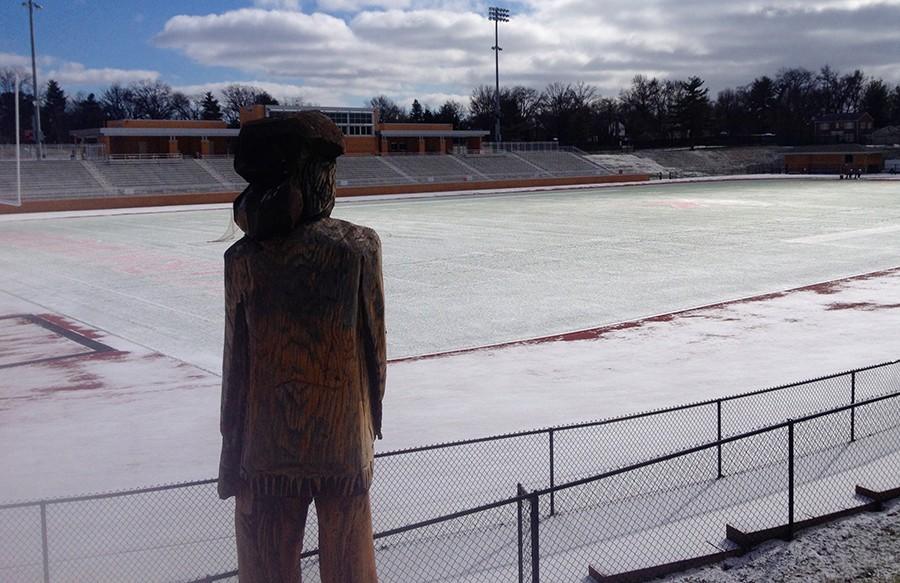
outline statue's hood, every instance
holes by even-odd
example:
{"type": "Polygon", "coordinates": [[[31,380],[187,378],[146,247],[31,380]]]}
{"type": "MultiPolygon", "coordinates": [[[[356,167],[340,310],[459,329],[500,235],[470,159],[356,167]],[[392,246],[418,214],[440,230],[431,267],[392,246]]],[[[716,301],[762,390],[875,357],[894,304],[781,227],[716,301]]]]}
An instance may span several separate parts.
{"type": "Polygon", "coordinates": [[[301,224],[329,216],[334,204],[333,181],[321,185],[323,177],[318,173],[333,172],[333,160],[343,153],[342,134],[333,121],[320,112],[306,111],[295,117],[283,119],[265,119],[247,123],[241,129],[234,163],[235,171],[250,183],[234,202],[234,217],[237,224],[249,237],[260,240],[286,235],[301,224]]]}
{"type": "Polygon", "coordinates": [[[251,239],[261,240],[285,236],[302,224],[330,216],[335,201],[333,195],[323,198],[303,194],[299,189],[299,184],[294,185],[292,180],[286,180],[278,184],[272,185],[251,184],[238,196],[233,205],[235,222],[251,239]]]}

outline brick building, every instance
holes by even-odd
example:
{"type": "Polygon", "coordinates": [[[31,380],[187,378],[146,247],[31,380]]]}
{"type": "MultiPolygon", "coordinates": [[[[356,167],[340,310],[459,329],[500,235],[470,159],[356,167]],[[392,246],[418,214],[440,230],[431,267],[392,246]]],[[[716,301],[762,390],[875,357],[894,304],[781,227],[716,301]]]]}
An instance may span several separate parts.
{"type": "Polygon", "coordinates": [[[844,114],[830,114],[816,118],[814,122],[816,141],[820,143],[865,143],[874,129],[874,119],[867,113],[848,113],[844,114]]]}
{"type": "Polygon", "coordinates": [[[174,120],[129,120],[109,120],[104,127],[80,130],[70,132],[78,143],[96,143],[103,144],[110,155],[118,156],[165,155],[181,155],[191,157],[198,157],[229,154],[233,150],[232,141],[238,136],[238,129],[228,129],[224,121],[174,120]]]}
{"type": "Polygon", "coordinates": [[[288,117],[307,110],[318,110],[329,116],[344,132],[344,147],[346,155],[383,155],[405,153],[421,154],[450,153],[458,149],[481,150],[482,139],[490,132],[482,130],[460,130],[453,128],[452,124],[430,123],[384,123],[379,120],[378,110],[371,108],[270,106],[257,105],[241,109],[241,124],[251,120],[276,117],[288,117]]]}
{"type": "MultiPolygon", "coordinates": [[[[345,155],[381,155],[407,153],[420,154],[451,153],[460,149],[480,151],[482,140],[490,132],[479,130],[456,130],[451,124],[397,123],[381,123],[378,118],[378,110],[370,108],[265,106],[257,105],[241,109],[240,116],[241,123],[263,118],[288,117],[305,110],[318,110],[329,116],[343,130],[345,155]]],[[[200,157],[231,154],[240,130],[227,127],[224,121],[146,120],[115,120],[106,122],[105,127],[72,131],[72,135],[78,143],[102,143],[110,155],[126,157],[173,155],[200,157]]]]}
{"type": "Polygon", "coordinates": [[[861,146],[852,145],[821,146],[798,148],[784,154],[785,172],[799,174],[836,174],[860,171],[864,173],[878,173],[884,170],[884,156],[882,152],[861,146]]]}

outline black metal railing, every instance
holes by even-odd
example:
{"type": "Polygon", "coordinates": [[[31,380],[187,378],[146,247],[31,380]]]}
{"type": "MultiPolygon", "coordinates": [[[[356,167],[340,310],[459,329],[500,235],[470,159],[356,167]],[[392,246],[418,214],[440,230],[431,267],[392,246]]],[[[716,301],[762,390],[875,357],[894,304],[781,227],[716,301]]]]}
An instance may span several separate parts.
{"type": "MultiPolygon", "coordinates": [[[[854,405],[895,391],[900,385],[900,364],[896,361],[810,380],[723,398],[616,418],[382,453],[377,456],[377,478],[372,490],[373,521],[381,546],[378,554],[380,572],[391,573],[391,564],[403,563],[397,549],[446,539],[467,528],[482,532],[486,550],[468,549],[469,559],[498,563],[496,575],[507,566],[488,553],[492,542],[521,540],[518,506],[528,507],[537,492],[544,520],[589,504],[572,504],[572,488],[611,476],[628,475],[672,455],[712,455],[704,463],[714,480],[767,466],[772,460],[755,448],[750,437],[771,431],[789,418],[799,419],[824,411],[844,411],[848,416],[846,436],[851,445],[868,432],[861,426],[854,405]]],[[[208,580],[226,579],[236,567],[232,523],[233,503],[218,501],[213,479],[132,491],[40,501],[0,506],[0,580],[33,581],[147,581],[148,572],[162,580],[199,580],[211,573],[223,573],[208,580]]],[[[312,514],[307,529],[303,566],[312,573],[316,570],[316,522],[312,514]]],[[[680,475],[691,484],[697,475],[695,469],[678,467],[680,475]]],[[[522,562],[509,561],[509,568],[518,572],[522,562]]],[[[451,555],[441,546],[435,557],[451,555]]],[[[530,523],[525,532],[538,536],[530,523]]]]}

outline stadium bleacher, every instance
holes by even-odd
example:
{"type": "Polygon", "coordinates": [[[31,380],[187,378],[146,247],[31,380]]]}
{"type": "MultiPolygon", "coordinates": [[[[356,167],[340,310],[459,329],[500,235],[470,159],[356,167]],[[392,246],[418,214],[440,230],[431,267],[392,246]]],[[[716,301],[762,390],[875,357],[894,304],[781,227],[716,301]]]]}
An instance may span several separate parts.
{"type": "MultiPolygon", "coordinates": [[[[23,161],[21,165],[21,178],[23,198],[35,200],[66,198],[75,198],[94,195],[103,195],[106,189],[94,178],[81,161],[63,160],[46,160],[41,162],[31,161],[23,161]]],[[[16,162],[0,161],[0,192],[7,198],[16,192],[16,162]]]]}
{"type": "Polygon", "coordinates": [[[191,159],[138,160],[98,162],[94,165],[109,184],[120,193],[129,194],[133,192],[154,193],[185,191],[194,191],[209,192],[230,190],[228,186],[221,183],[201,166],[191,159]]]}
{"type": "Polygon", "coordinates": [[[372,156],[343,156],[337,159],[337,177],[338,185],[344,186],[374,184],[387,184],[408,182],[409,180],[383,161],[382,157],[372,156]]]}
{"type": "MultiPolygon", "coordinates": [[[[22,166],[23,199],[42,200],[146,194],[221,192],[242,190],[247,184],[234,170],[232,158],[210,157],[202,159],[161,157],[157,159],[65,160],[23,161],[22,166]]],[[[515,152],[497,151],[478,154],[365,156],[343,156],[337,160],[337,184],[341,187],[439,182],[460,182],[612,174],[616,171],[588,161],[586,157],[567,151],[549,151],[515,152]]],[[[15,194],[15,162],[0,160],[0,195],[15,194]]]]}
{"type": "Polygon", "coordinates": [[[602,169],[585,158],[572,152],[547,150],[548,151],[529,151],[517,152],[516,154],[531,163],[544,169],[554,175],[595,175],[604,173],[602,169]]]}
{"type": "Polygon", "coordinates": [[[202,160],[203,164],[209,167],[219,174],[226,182],[233,185],[238,188],[243,189],[247,183],[234,169],[234,160],[230,158],[221,157],[223,158],[207,158],[202,160]]]}
{"type": "Polygon", "coordinates": [[[457,158],[483,175],[492,179],[538,177],[546,174],[515,155],[511,154],[499,153],[495,154],[484,154],[456,155],[457,158]]]}
{"type": "Polygon", "coordinates": [[[478,177],[472,170],[459,162],[455,157],[447,155],[429,155],[423,156],[411,155],[389,156],[389,163],[397,168],[407,176],[420,179],[451,178],[457,178],[461,180],[471,180],[478,177]]]}

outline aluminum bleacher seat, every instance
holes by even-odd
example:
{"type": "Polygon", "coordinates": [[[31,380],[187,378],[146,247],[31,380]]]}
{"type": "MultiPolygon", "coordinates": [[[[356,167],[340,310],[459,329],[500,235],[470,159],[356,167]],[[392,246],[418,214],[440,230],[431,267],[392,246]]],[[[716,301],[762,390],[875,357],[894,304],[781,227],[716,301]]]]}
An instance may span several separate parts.
{"type": "Polygon", "coordinates": [[[541,176],[541,171],[516,156],[499,153],[498,154],[468,155],[457,156],[463,163],[473,168],[483,175],[493,179],[512,178],[541,176]]]}
{"type": "Polygon", "coordinates": [[[571,152],[561,151],[519,151],[517,155],[555,175],[589,175],[604,174],[603,170],[583,157],[571,152]]]}
{"type": "Polygon", "coordinates": [[[117,190],[124,194],[143,192],[150,193],[201,191],[221,191],[230,189],[218,181],[208,172],[192,160],[174,159],[176,160],[142,160],[112,161],[97,163],[96,166],[105,179],[117,190]]]}
{"type": "MultiPolygon", "coordinates": [[[[44,160],[40,161],[22,161],[21,166],[22,197],[29,200],[72,198],[91,196],[101,196],[105,194],[105,189],[78,160],[44,160]]],[[[0,193],[6,198],[16,193],[16,162],[0,161],[0,193]]]]}

